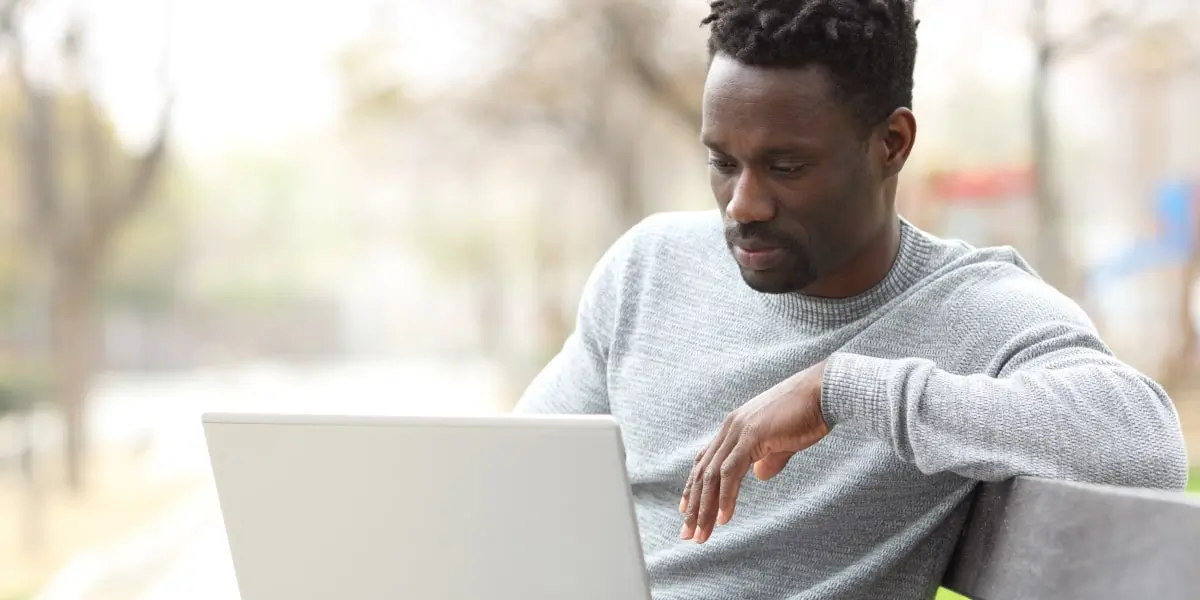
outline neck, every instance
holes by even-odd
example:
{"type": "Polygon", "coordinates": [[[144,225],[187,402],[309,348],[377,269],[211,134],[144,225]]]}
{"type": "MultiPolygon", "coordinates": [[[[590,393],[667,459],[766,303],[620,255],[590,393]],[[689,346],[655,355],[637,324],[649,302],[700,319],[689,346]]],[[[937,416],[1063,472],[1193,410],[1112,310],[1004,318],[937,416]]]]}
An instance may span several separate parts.
{"type": "Polygon", "coordinates": [[[803,295],[824,298],[846,298],[856,296],[869,290],[881,282],[893,267],[900,248],[901,235],[900,217],[894,212],[883,228],[852,258],[839,268],[802,290],[803,295]]]}

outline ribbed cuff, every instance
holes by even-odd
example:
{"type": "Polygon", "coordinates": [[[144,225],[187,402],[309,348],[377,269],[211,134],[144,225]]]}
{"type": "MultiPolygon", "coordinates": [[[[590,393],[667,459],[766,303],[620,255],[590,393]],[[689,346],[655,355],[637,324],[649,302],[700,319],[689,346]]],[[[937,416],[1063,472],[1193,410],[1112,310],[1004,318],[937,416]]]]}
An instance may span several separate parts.
{"type": "Polygon", "coordinates": [[[890,431],[887,392],[890,372],[893,361],[849,353],[834,353],[826,362],[821,391],[821,405],[823,416],[830,427],[840,424],[851,424],[885,435],[890,431]]]}

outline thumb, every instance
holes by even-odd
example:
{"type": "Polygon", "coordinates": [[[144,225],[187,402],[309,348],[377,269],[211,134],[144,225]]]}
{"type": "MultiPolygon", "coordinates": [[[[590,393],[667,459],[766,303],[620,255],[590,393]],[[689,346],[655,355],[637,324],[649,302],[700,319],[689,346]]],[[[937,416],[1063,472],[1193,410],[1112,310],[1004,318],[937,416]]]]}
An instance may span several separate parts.
{"type": "Polygon", "coordinates": [[[778,452],[769,455],[754,464],[754,473],[757,478],[764,481],[772,478],[779,474],[786,466],[791,457],[796,453],[792,452],[778,452]]]}

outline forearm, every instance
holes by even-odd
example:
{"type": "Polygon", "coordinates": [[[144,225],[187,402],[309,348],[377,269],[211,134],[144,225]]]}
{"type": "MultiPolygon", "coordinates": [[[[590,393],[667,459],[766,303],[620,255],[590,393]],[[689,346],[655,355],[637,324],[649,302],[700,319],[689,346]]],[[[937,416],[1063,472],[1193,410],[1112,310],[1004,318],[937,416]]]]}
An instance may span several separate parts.
{"type": "Polygon", "coordinates": [[[1186,482],[1187,460],[1177,416],[1168,395],[1155,382],[1111,357],[1088,349],[1060,352],[1038,364],[997,377],[951,374],[922,359],[886,360],[851,354],[837,354],[828,361],[822,392],[823,413],[830,423],[865,428],[889,443],[900,457],[928,473],[951,471],[972,479],[994,481],[1025,475],[1139,487],[1182,488],[1186,482]]]}

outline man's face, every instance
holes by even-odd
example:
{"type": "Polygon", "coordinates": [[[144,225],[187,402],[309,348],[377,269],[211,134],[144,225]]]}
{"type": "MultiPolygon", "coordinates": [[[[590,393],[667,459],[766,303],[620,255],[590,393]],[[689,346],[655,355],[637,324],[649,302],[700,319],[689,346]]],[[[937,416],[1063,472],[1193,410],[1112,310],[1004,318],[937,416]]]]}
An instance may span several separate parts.
{"type": "Polygon", "coordinates": [[[884,193],[884,169],[873,149],[876,135],[865,138],[852,119],[852,111],[837,103],[832,84],[823,68],[779,69],[747,66],[720,54],[712,62],[704,91],[702,138],[709,151],[712,190],[724,215],[727,242],[748,286],[765,294],[802,291],[847,265],[889,222],[891,209],[884,193]]]}

